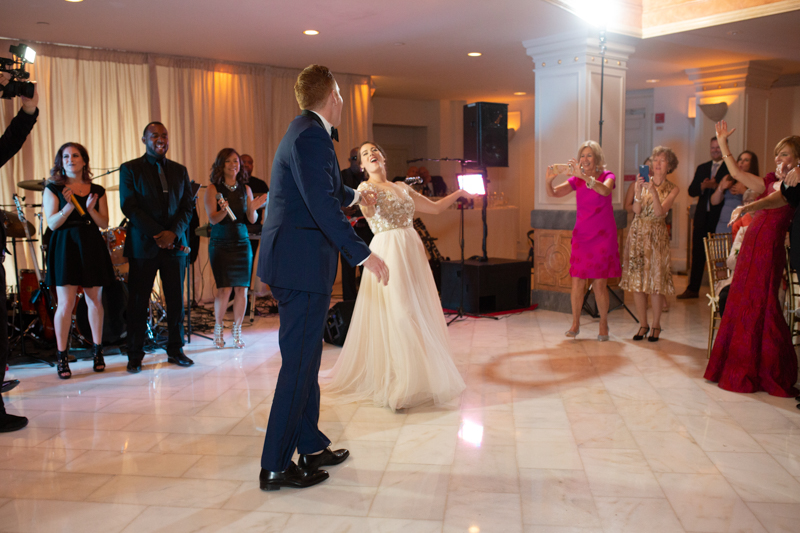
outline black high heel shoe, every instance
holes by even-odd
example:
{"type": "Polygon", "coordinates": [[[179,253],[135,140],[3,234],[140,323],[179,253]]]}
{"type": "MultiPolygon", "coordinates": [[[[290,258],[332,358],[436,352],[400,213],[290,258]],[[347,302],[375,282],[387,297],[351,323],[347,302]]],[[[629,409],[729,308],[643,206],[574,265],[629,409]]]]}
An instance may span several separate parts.
{"type": "Polygon", "coordinates": [[[71,376],[71,371],[69,367],[68,356],[69,358],[69,351],[68,349],[64,351],[57,351],[57,372],[60,379],[69,379],[71,376]]]}
{"type": "Polygon", "coordinates": [[[636,335],[632,337],[634,341],[639,341],[643,340],[650,330],[650,328],[648,327],[640,327],[636,335]]]}
{"type": "Polygon", "coordinates": [[[93,370],[96,372],[103,372],[105,369],[105,365],[103,353],[103,349],[102,345],[94,344],[93,347],[93,370]]]}
{"type": "Polygon", "coordinates": [[[648,337],[648,341],[651,342],[656,342],[659,340],[660,336],[661,328],[653,328],[652,331],[653,333],[648,337]],[[658,334],[655,334],[657,330],[658,334]]]}

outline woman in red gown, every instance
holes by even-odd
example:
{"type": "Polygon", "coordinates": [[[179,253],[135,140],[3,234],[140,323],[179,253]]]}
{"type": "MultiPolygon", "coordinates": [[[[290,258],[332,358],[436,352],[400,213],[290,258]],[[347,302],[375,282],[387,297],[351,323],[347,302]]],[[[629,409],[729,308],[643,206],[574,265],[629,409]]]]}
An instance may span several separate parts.
{"type": "MultiPolygon", "coordinates": [[[[795,397],[799,392],[794,386],[797,380],[798,365],[788,325],[783,315],[778,293],[785,265],[785,238],[795,210],[790,204],[776,209],[759,210],[759,202],[737,208],[732,215],[732,222],[745,213],[757,211],[746,233],[738,258],[725,310],[704,377],[719,384],[720,388],[731,391],[747,393],[761,391],[780,397],[795,397]]],[[[772,172],[765,179],[768,194],[775,191],[783,176],[800,162],[800,136],[791,136],[780,141],[775,150],[778,179],[772,172]]],[[[736,162],[730,157],[732,165],[736,162]]]]}

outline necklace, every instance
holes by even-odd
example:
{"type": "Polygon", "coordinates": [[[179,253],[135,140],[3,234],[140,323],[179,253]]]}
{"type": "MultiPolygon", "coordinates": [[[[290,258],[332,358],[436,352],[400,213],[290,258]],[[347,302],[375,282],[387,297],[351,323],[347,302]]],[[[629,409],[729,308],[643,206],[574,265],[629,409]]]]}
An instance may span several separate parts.
{"type": "Polygon", "coordinates": [[[228,184],[223,181],[223,183],[227,189],[231,191],[231,192],[235,191],[238,187],[238,181],[235,182],[233,186],[228,185],[228,184]]]}

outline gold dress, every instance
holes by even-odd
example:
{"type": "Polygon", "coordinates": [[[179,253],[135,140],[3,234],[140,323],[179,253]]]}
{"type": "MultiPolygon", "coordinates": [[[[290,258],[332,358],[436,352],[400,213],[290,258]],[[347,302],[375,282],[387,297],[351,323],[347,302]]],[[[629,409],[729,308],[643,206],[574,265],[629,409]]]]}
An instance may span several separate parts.
{"type": "MultiPolygon", "coordinates": [[[[626,291],[650,294],[674,295],[674,288],[671,270],[670,240],[665,217],[654,215],[653,200],[649,188],[645,187],[642,192],[641,207],[640,213],[636,214],[630,227],[624,250],[622,276],[619,286],[626,291]]],[[[662,204],[670,193],[677,186],[665,179],[663,183],[656,187],[662,204]]]]}

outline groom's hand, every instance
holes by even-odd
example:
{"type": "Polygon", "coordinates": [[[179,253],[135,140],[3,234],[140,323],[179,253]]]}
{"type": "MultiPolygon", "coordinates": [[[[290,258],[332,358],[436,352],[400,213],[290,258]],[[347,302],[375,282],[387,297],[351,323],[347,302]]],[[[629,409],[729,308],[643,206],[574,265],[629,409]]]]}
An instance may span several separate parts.
{"type": "Polygon", "coordinates": [[[376,205],[377,201],[377,192],[369,190],[365,190],[360,192],[360,196],[359,205],[368,207],[376,205]]]}
{"type": "Polygon", "coordinates": [[[384,286],[387,285],[389,277],[389,269],[383,260],[373,252],[362,265],[377,276],[379,282],[382,282],[384,286]]]}

